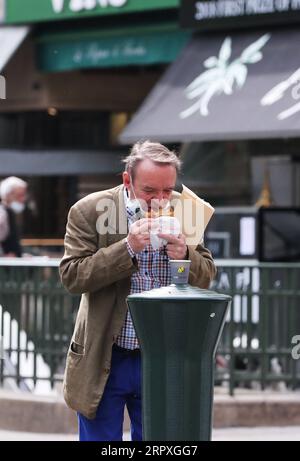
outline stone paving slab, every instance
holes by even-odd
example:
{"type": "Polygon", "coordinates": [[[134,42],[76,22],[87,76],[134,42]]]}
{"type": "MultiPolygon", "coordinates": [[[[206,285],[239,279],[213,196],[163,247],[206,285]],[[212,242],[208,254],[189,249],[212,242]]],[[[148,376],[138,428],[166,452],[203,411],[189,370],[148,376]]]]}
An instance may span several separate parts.
{"type": "MultiPolygon", "coordinates": [[[[212,440],[216,442],[221,441],[300,441],[300,426],[294,426],[290,427],[279,427],[239,428],[213,429],[212,440]]],[[[77,441],[78,439],[77,435],[63,434],[53,434],[33,433],[9,431],[0,431],[0,441],[77,441]]],[[[131,440],[128,432],[124,435],[124,440],[131,440]]]]}
{"type": "MultiPolygon", "coordinates": [[[[234,397],[221,392],[215,392],[214,417],[214,427],[216,428],[269,426],[300,426],[300,392],[287,392],[283,394],[272,392],[251,392],[237,392],[234,397]]],[[[0,392],[0,430],[13,431],[21,431],[39,433],[75,434],[77,430],[77,418],[75,412],[67,408],[61,396],[36,396],[20,393],[0,392]]],[[[125,430],[129,430],[128,416],[125,420],[125,430]]]]}

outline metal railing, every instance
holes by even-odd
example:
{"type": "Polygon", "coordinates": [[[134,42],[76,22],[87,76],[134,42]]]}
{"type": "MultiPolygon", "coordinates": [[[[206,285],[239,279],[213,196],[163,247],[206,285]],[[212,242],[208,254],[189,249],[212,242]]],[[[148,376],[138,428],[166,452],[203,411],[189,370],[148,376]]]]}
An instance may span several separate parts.
{"type": "MultiPolygon", "coordinates": [[[[231,395],[238,386],[264,389],[269,386],[293,389],[300,387],[300,361],[292,358],[293,337],[300,334],[300,264],[263,264],[256,261],[248,261],[218,260],[218,274],[211,288],[217,291],[230,294],[233,300],[217,352],[216,383],[227,386],[231,395]]],[[[58,273],[59,260],[45,259],[15,259],[1,258],[0,263],[0,334],[2,341],[2,360],[0,360],[0,385],[43,393],[51,389],[62,380],[66,354],[72,333],[80,297],[68,294],[61,285],[58,273]]]]}
{"type": "Polygon", "coordinates": [[[280,390],[284,390],[288,388],[293,390],[300,387],[300,360],[296,360],[292,355],[293,343],[293,338],[300,334],[300,263],[259,263],[255,261],[216,261],[218,268],[218,274],[211,288],[231,295],[233,299],[218,349],[216,377],[216,381],[227,385],[232,396],[236,387],[246,387],[263,390],[267,387],[280,390]]]}
{"type": "Polygon", "coordinates": [[[70,296],[64,289],[59,281],[58,268],[59,260],[53,260],[46,258],[16,259],[0,258],[0,333],[2,341],[2,359],[0,363],[0,384],[11,388],[15,386],[29,391],[46,392],[52,389],[56,382],[61,381],[65,362],[65,357],[73,329],[79,298],[70,296]]]}

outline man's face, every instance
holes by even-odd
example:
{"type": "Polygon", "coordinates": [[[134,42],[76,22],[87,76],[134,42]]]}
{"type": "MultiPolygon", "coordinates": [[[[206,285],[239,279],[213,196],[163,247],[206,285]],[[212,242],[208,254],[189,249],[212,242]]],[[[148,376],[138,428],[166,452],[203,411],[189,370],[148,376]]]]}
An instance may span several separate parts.
{"type": "Polygon", "coordinates": [[[21,187],[16,187],[11,193],[9,198],[11,199],[8,201],[12,202],[15,201],[23,204],[26,202],[27,194],[27,188],[21,187]]]}
{"type": "MultiPolygon", "coordinates": [[[[145,159],[138,164],[135,170],[133,185],[136,197],[145,203],[146,201],[149,211],[151,208],[151,204],[159,202],[162,204],[167,202],[171,197],[171,195],[175,187],[177,175],[176,169],[173,165],[156,163],[148,159],[145,159]]],[[[130,192],[130,198],[134,198],[131,187],[131,182],[129,172],[123,172],[123,181],[124,185],[130,192]]]]}

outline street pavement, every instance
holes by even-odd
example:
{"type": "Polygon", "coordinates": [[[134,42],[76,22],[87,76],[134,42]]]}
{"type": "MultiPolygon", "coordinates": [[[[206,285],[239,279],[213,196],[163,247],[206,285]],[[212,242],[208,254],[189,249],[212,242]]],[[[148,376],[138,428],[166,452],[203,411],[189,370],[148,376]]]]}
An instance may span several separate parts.
{"type": "Polygon", "coordinates": [[[300,441],[300,426],[290,426],[288,427],[254,427],[249,428],[245,427],[220,429],[215,429],[213,432],[213,437],[212,437],[214,441],[300,441]]]}
{"type": "MultiPolygon", "coordinates": [[[[245,427],[241,428],[233,428],[213,429],[213,441],[300,441],[300,426],[291,426],[289,427],[254,427],[249,428],[245,427]]],[[[75,441],[79,439],[76,435],[64,434],[54,434],[32,433],[9,431],[0,431],[0,441],[75,441]]],[[[130,440],[129,433],[125,433],[124,440],[130,440]]]]}

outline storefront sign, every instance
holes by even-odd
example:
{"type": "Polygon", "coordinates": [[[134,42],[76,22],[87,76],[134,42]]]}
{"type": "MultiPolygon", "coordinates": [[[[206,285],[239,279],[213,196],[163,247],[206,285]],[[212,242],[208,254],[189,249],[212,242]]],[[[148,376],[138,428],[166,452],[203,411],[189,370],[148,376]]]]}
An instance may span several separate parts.
{"type": "Polygon", "coordinates": [[[66,0],[51,0],[52,4],[53,11],[58,14],[63,13],[64,9],[67,4],[70,11],[75,12],[80,12],[85,10],[89,11],[90,10],[95,10],[97,7],[102,8],[112,7],[119,8],[125,5],[129,0],[66,0]]]}
{"type": "Polygon", "coordinates": [[[171,26],[157,25],[153,26],[153,31],[145,27],[143,33],[143,28],[130,31],[115,30],[115,36],[112,32],[106,34],[100,31],[93,37],[86,37],[83,31],[79,34],[63,35],[56,37],[52,35],[37,40],[37,52],[39,68],[43,71],[52,72],[80,69],[135,65],[145,65],[163,63],[169,63],[175,60],[179,53],[186,44],[190,37],[190,33],[171,26]]]}
{"type": "Polygon", "coordinates": [[[291,22],[300,19],[300,0],[181,0],[180,15],[180,22],[183,27],[189,27],[207,29],[213,29],[228,27],[240,27],[244,25],[276,24],[291,22]]]}
{"type": "Polygon", "coordinates": [[[95,16],[99,15],[127,13],[134,12],[167,8],[178,8],[180,0],[21,0],[6,0],[6,23],[13,23],[43,21],[95,16]]]}

